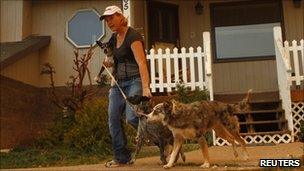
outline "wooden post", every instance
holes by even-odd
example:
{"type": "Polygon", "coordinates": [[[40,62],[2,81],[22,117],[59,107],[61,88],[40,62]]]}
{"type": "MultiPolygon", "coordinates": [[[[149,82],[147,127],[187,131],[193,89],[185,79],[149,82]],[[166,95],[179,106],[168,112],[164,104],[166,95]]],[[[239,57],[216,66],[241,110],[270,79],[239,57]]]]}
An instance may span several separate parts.
{"type": "Polygon", "coordinates": [[[205,72],[206,86],[209,91],[210,95],[210,100],[214,100],[213,87],[212,69],[211,54],[211,48],[210,33],[208,32],[204,32],[203,35],[204,52],[205,56],[204,55],[205,72]]]}

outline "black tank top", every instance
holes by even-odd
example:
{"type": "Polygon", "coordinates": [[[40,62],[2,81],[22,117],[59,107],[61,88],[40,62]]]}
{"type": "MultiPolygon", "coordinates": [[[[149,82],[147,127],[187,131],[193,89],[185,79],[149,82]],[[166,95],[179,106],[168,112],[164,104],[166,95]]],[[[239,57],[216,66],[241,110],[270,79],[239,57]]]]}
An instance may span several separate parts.
{"type": "Polygon", "coordinates": [[[141,41],[143,44],[143,40],[142,37],[137,31],[130,27],[129,27],[125,36],[124,40],[121,45],[117,49],[116,43],[117,43],[116,39],[117,33],[113,33],[112,38],[111,36],[110,43],[111,43],[113,47],[114,69],[114,74],[117,80],[129,80],[138,77],[140,77],[139,68],[139,67],[136,61],[133,53],[131,48],[131,44],[136,41],[141,41]]]}

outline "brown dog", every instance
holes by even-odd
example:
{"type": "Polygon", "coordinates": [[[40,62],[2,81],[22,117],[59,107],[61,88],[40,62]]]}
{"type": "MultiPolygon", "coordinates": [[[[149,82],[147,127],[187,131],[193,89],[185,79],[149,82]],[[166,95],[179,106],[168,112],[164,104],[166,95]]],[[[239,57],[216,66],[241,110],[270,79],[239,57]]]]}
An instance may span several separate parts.
{"type": "Polygon", "coordinates": [[[172,131],[174,138],[174,143],[173,150],[168,163],[164,168],[171,168],[173,165],[179,150],[186,139],[197,139],[201,147],[204,158],[204,163],[200,166],[206,168],[210,167],[208,149],[207,143],[204,136],[206,132],[212,129],[216,132],[217,135],[225,139],[232,144],[235,157],[239,156],[235,149],[236,145],[235,141],[242,146],[245,160],[248,160],[248,153],[245,147],[245,141],[240,137],[239,132],[240,128],[238,120],[233,114],[234,113],[242,111],[248,111],[249,108],[248,101],[252,90],[249,90],[246,98],[237,104],[229,104],[213,101],[201,101],[188,104],[184,104],[176,101],[166,102],[156,105],[151,113],[147,115],[148,122],[161,121],[172,131]]]}

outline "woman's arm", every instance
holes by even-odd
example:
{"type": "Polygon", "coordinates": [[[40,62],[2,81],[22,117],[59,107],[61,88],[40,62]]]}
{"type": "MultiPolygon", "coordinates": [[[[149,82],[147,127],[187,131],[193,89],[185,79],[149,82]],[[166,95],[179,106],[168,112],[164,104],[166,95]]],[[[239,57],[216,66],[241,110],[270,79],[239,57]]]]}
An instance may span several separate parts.
{"type": "Polygon", "coordinates": [[[143,92],[143,96],[151,97],[152,96],[150,90],[149,83],[150,83],[148,70],[147,65],[146,58],[145,54],[143,50],[142,42],[138,41],[134,41],[131,45],[131,48],[133,52],[135,59],[139,67],[140,76],[141,76],[143,92]]]}

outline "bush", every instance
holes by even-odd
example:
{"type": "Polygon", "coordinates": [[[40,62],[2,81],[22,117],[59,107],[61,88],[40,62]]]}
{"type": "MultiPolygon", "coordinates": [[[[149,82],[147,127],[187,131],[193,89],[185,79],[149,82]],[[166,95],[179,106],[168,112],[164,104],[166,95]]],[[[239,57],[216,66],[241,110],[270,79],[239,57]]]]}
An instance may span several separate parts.
{"type": "Polygon", "coordinates": [[[193,91],[192,91],[185,87],[186,86],[182,83],[177,85],[177,88],[176,92],[177,96],[176,100],[177,100],[183,103],[191,103],[196,101],[205,100],[209,100],[209,93],[206,89],[202,90],[201,90],[197,88],[193,91]]]}
{"type": "Polygon", "coordinates": [[[67,146],[81,150],[86,152],[90,152],[102,154],[106,155],[110,154],[111,145],[111,141],[109,133],[108,124],[108,116],[107,112],[108,104],[107,99],[103,98],[87,104],[85,104],[83,109],[75,113],[75,120],[72,124],[69,130],[64,135],[64,142],[67,146]]]}
{"type": "Polygon", "coordinates": [[[110,145],[111,143],[108,129],[107,118],[108,118],[107,111],[108,103],[106,98],[100,98],[90,102],[85,103],[83,109],[75,113],[71,112],[66,113],[62,112],[56,113],[52,126],[48,129],[44,135],[35,141],[35,146],[41,148],[45,149],[49,149],[61,146],[86,152],[100,153],[109,154],[110,145]]]}
{"type": "Polygon", "coordinates": [[[35,140],[34,145],[36,147],[44,149],[49,149],[64,145],[63,144],[64,138],[64,136],[70,129],[72,125],[75,120],[73,112],[64,113],[62,112],[57,112],[54,117],[52,125],[47,130],[43,135],[35,140]]]}
{"type": "MultiPolygon", "coordinates": [[[[109,133],[108,122],[108,99],[104,97],[85,103],[83,109],[75,113],[57,113],[52,126],[43,136],[36,140],[35,145],[40,148],[45,149],[51,149],[56,147],[63,146],[72,150],[79,150],[86,153],[90,153],[103,155],[107,155],[111,154],[111,138],[109,133]]],[[[136,134],[136,130],[132,128],[129,124],[126,124],[126,122],[122,121],[123,126],[128,139],[129,146],[133,146],[136,134]]]]}

